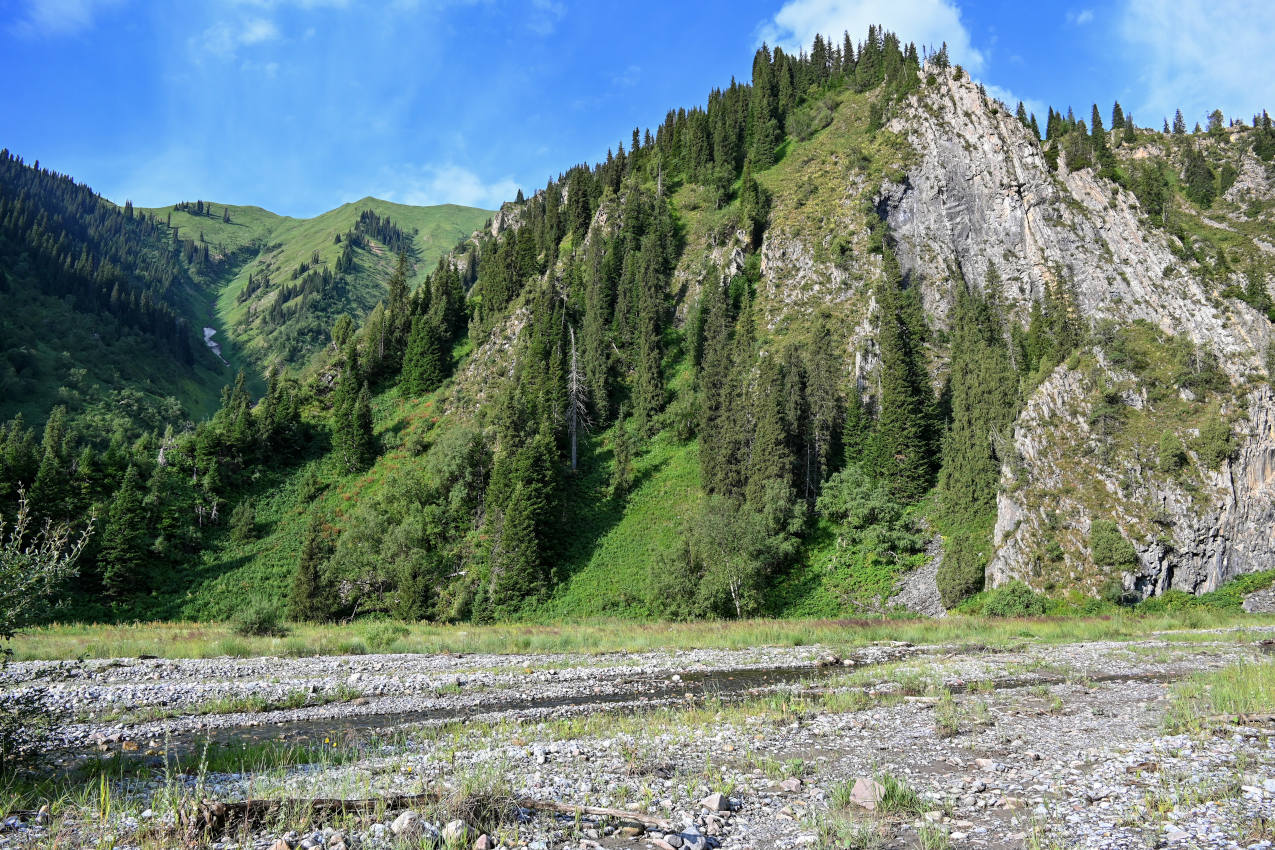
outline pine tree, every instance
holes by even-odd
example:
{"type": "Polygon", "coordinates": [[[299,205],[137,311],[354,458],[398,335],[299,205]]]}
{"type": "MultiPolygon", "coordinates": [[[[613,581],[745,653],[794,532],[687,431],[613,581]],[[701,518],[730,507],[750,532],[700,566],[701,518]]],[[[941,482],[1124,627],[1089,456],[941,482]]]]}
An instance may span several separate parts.
{"type": "Polygon", "coordinates": [[[400,394],[404,397],[419,397],[434,391],[442,382],[445,376],[442,333],[433,319],[426,316],[418,316],[413,319],[402,368],[400,383],[400,394]]]}
{"type": "Polygon", "coordinates": [[[325,567],[331,554],[331,542],[325,530],[323,518],[318,512],[312,511],[307,525],[305,541],[293,574],[289,598],[289,616],[295,620],[311,622],[321,622],[329,620],[333,617],[338,606],[336,595],[324,574],[325,567]]]}
{"type": "Polygon", "coordinates": [[[34,510],[42,517],[48,519],[64,519],[71,506],[73,493],[67,454],[69,443],[66,418],[67,412],[64,406],[58,405],[53,408],[46,423],[40,450],[40,462],[28,496],[34,510]]]}
{"type": "MultiPolygon", "coordinates": [[[[957,301],[952,320],[951,375],[951,424],[944,437],[939,482],[944,510],[953,517],[980,516],[994,511],[1001,464],[997,443],[1017,414],[1018,386],[1012,367],[1001,321],[994,304],[989,297],[970,292],[962,282],[957,289],[957,301]]],[[[989,281],[988,292],[993,293],[993,284],[989,281]]]]}
{"type": "Polygon", "coordinates": [[[1172,131],[1174,135],[1183,136],[1186,132],[1186,125],[1185,120],[1180,109],[1175,112],[1172,131]]]}
{"type": "Polygon", "coordinates": [[[746,501],[755,509],[762,510],[765,506],[765,497],[770,483],[778,481],[788,486],[793,463],[789,448],[789,437],[785,424],[783,373],[774,356],[763,359],[752,411],[756,417],[751,440],[748,445],[746,501]]]}
{"type": "Polygon", "coordinates": [[[933,461],[929,440],[927,379],[914,321],[909,321],[905,294],[902,288],[902,275],[892,250],[885,246],[885,276],[878,288],[880,368],[879,407],[870,460],[873,475],[888,486],[900,501],[911,502],[923,495],[931,483],[933,461]]]}
{"type": "Polygon", "coordinates": [[[490,559],[490,578],[487,597],[495,618],[507,618],[518,612],[525,604],[538,598],[545,588],[540,552],[535,525],[536,505],[533,497],[519,481],[502,511],[493,541],[490,559]]]}
{"type": "Polygon", "coordinates": [[[343,471],[354,472],[367,468],[373,458],[374,442],[368,385],[360,368],[357,346],[352,340],[346,350],[342,372],[338,378],[333,396],[333,446],[343,471]]]}
{"type": "Polygon", "coordinates": [[[148,543],[148,525],[137,468],[130,464],[111,502],[103,534],[98,560],[102,568],[104,587],[110,596],[118,598],[143,590],[149,583],[145,572],[148,543]]]}

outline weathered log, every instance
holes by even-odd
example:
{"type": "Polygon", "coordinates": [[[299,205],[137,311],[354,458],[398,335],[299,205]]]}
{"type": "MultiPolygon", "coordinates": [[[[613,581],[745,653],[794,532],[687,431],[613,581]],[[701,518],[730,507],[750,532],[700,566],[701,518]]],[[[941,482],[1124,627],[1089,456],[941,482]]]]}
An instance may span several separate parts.
{"type": "MultiPolygon", "coordinates": [[[[283,810],[307,812],[313,818],[328,817],[393,810],[402,810],[437,803],[447,796],[442,792],[430,791],[421,794],[361,799],[320,798],[308,801],[293,799],[248,800],[229,802],[205,800],[182,813],[182,823],[188,836],[221,835],[244,825],[256,826],[283,810]]],[[[645,814],[622,809],[577,805],[552,801],[523,798],[515,801],[516,806],[529,810],[560,813],[578,816],[609,817],[667,831],[673,828],[667,821],[645,814]]]]}
{"type": "Polygon", "coordinates": [[[222,834],[242,824],[257,825],[283,809],[309,811],[311,816],[335,816],[353,814],[364,814],[381,810],[405,809],[438,802],[443,797],[437,790],[420,794],[361,799],[320,798],[308,801],[289,799],[248,800],[231,802],[205,800],[182,814],[182,821],[188,835],[222,834]]]}
{"type": "Polygon", "coordinates": [[[532,810],[598,817],[608,817],[635,822],[667,831],[673,829],[669,822],[649,815],[622,809],[578,805],[529,799],[521,799],[516,802],[519,807],[532,810]]]}

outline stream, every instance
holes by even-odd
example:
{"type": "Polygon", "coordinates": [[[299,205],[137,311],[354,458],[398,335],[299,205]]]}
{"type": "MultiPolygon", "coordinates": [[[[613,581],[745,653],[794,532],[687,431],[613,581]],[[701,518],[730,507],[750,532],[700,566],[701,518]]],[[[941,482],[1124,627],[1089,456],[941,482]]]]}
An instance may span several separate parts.
{"type": "Polygon", "coordinates": [[[204,341],[207,346],[227,368],[231,365],[222,355],[220,344],[213,340],[213,337],[217,332],[215,328],[209,327],[203,327],[203,331],[204,341]]]}

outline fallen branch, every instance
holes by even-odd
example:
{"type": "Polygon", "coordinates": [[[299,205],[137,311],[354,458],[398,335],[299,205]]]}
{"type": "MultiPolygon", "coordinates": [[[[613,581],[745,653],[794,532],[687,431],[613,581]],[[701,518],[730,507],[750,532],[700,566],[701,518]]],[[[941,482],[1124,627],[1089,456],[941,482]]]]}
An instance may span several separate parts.
{"type": "Polygon", "coordinates": [[[655,827],[663,831],[671,831],[672,825],[667,821],[644,814],[622,809],[578,805],[529,799],[519,799],[516,804],[521,808],[532,810],[598,817],[610,817],[655,827]]]}
{"type": "MultiPolygon", "coordinates": [[[[305,802],[295,799],[250,800],[231,802],[206,800],[182,813],[182,824],[187,835],[192,838],[202,835],[223,835],[245,825],[252,827],[267,821],[282,811],[299,814],[308,813],[312,819],[407,809],[435,804],[447,798],[446,794],[434,790],[420,794],[362,799],[319,798],[305,802]]],[[[516,800],[515,805],[526,810],[562,813],[577,816],[608,817],[669,831],[673,828],[669,822],[649,815],[622,809],[578,805],[526,798],[516,800]]]]}
{"type": "Polygon", "coordinates": [[[242,824],[256,825],[277,814],[282,810],[308,812],[312,816],[333,816],[370,813],[384,810],[405,809],[436,803],[443,798],[439,792],[432,791],[420,794],[364,799],[342,799],[320,798],[305,802],[295,799],[250,800],[231,802],[205,800],[193,808],[182,813],[182,823],[188,836],[224,834],[242,824]]]}

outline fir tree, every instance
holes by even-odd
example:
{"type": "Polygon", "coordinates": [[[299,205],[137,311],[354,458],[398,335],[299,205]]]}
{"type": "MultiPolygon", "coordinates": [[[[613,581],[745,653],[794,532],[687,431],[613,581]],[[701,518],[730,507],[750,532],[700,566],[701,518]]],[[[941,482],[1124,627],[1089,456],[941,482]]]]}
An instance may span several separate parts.
{"type": "Polygon", "coordinates": [[[323,518],[317,511],[312,511],[307,526],[305,540],[292,579],[289,597],[289,616],[296,620],[310,622],[321,622],[329,620],[334,616],[338,605],[336,595],[324,574],[326,565],[331,554],[331,541],[325,530],[323,518]]]}
{"type": "Polygon", "coordinates": [[[917,500],[930,486],[933,463],[929,441],[927,414],[929,403],[923,357],[914,322],[909,321],[901,271],[889,246],[884,248],[885,276],[878,288],[880,367],[880,398],[871,456],[872,473],[891,488],[896,497],[905,502],[917,500]]]}
{"type": "Polygon", "coordinates": [[[148,525],[137,468],[130,464],[111,502],[103,534],[98,560],[102,568],[104,586],[110,596],[118,598],[143,590],[149,584],[145,572],[148,543],[148,525]]]}
{"type": "Polygon", "coordinates": [[[441,384],[445,376],[442,333],[431,317],[418,316],[413,319],[404,359],[400,382],[400,394],[405,397],[419,397],[432,392],[441,384]]]}
{"type": "MultiPolygon", "coordinates": [[[[998,455],[997,442],[1017,414],[1017,379],[1013,371],[1001,321],[994,304],[988,297],[969,292],[964,284],[959,284],[953,323],[951,366],[951,424],[944,437],[939,482],[944,508],[950,516],[977,516],[994,511],[1002,458],[998,455]]],[[[993,292],[993,284],[989,281],[988,292],[993,292]]]]}
{"type": "Polygon", "coordinates": [[[507,618],[518,612],[525,604],[538,598],[545,588],[535,521],[537,507],[534,498],[519,481],[501,512],[499,522],[494,536],[490,558],[490,578],[487,598],[496,618],[507,618]]]}

